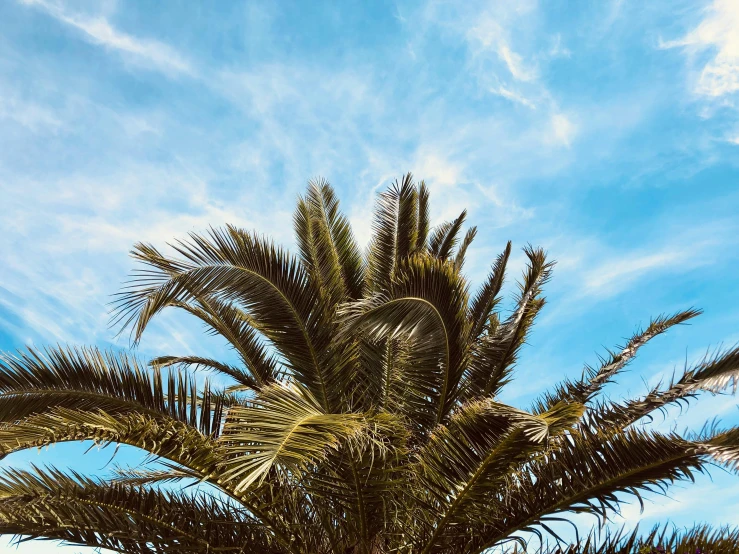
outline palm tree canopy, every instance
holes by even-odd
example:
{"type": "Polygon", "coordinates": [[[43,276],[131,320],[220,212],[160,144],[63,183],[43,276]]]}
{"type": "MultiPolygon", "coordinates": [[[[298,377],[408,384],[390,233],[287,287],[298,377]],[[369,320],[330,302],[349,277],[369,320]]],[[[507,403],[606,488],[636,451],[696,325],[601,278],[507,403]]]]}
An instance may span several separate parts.
{"type": "MultiPolygon", "coordinates": [[[[488,277],[473,294],[462,270],[477,228],[464,229],[466,214],[431,228],[428,189],[407,175],[379,195],[367,252],[359,247],[329,183],[313,181],[298,202],[294,222],[298,252],[294,256],[261,235],[228,226],[173,243],[171,256],[148,244],[137,244],[132,252],[140,267],[117,297],[115,321],[138,341],[154,317],[166,308],[182,309],[229,343],[236,363],[168,352],[144,364],[131,355],[88,348],[50,348],[3,355],[0,365],[0,454],[67,441],[130,445],[151,453],[159,462],[156,468],[120,469],[108,479],[65,472],[49,467],[0,473],[0,532],[26,537],[56,539],[123,552],[347,554],[417,553],[477,554],[493,547],[519,550],[530,533],[557,538],[550,524],[572,513],[591,513],[605,522],[625,496],[660,490],[717,464],[734,471],[739,461],[739,429],[708,426],[701,433],[660,433],[641,423],[657,410],[693,400],[700,392],[721,393],[734,387],[739,373],[739,347],[716,352],[644,396],[620,402],[607,401],[600,393],[651,339],[699,315],[694,309],[657,317],[595,367],[586,367],[578,380],[564,380],[526,410],[501,403],[499,393],[511,379],[522,347],[544,303],[542,292],[554,268],[542,248],[524,247],[526,266],[508,314],[501,311],[501,296],[511,244],[493,261],[488,277]],[[196,374],[203,371],[229,380],[207,379],[196,374]]],[[[573,553],[640,553],[661,544],[674,551],[736,552],[739,548],[737,530],[698,528],[681,533],[658,528],[647,534],[595,534],[549,550],[573,553]]]]}

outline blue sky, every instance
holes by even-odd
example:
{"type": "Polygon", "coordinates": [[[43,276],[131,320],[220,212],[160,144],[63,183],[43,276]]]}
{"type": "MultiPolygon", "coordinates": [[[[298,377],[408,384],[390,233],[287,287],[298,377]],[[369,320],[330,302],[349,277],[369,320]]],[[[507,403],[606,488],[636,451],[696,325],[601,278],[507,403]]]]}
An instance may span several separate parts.
{"type": "MultiPolygon", "coordinates": [[[[133,266],[126,253],[138,239],[158,244],[228,222],[269,233],[285,245],[293,244],[290,214],[309,177],[324,176],[337,188],[361,242],[368,241],[373,196],[391,180],[409,170],[430,184],[435,221],[454,217],[466,206],[479,230],[466,271],[478,283],[507,240],[544,246],[558,262],[545,310],[504,399],[524,407],[543,388],[579,371],[657,314],[694,306],[706,310],[698,320],[653,341],[611,394],[638,393],[714,347],[739,342],[739,3],[734,0],[695,1],[509,2],[250,2],[236,3],[10,0],[0,3],[0,274],[0,349],[58,343],[127,347],[108,325],[109,301],[133,266]]],[[[650,524],[668,517],[683,525],[696,520],[739,524],[739,478],[719,472],[647,504],[644,513],[629,505],[618,522],[650,524]]],[[[140,356],[194,353],[216,356],[224,351],[220,341],[203,338],[197,324],[166,314],[139,345],[140,356]]],[[[96,472],[106,465],[110,452],[78,456],[85,449],[70,445],[42,453],[22,453],[2,463],[47,462],[96,472]]],[[[672,411],[660,425],[685,427],[712,417],[738,423],[735,398],[706,396],[678,420],[672,411]]],[[[20,549],[36,553],[54,547],[48,543],[29,543],[20,549]]],[[[513,257],[517,273],[523,258],[513,257]]]]}

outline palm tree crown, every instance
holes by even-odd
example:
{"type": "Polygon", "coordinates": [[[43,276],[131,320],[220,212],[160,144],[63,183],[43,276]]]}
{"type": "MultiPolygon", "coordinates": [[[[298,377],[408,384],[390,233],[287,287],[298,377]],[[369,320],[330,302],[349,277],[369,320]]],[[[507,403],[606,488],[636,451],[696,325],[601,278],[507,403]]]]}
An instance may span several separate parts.
{"type": "MultiPolygon", "coordinates": [[[[143,266],[117,298],[116,320],[139,340],[151,320],[166,307],[179,308],[201,320],[209,331],[226,339],[239,362],[231,363],[195,356],[162,355],[146,365],[129,355],[90,348],[52,348],[5,355],[0,363],[0,451],[4,454],[65,441],[91,441],[135,446],[157,456],[158,466],[120,470],[106,479],[51,469],[7,470],[0,476],[0,533],[49,538],[125,552],[346,554],[419,553],[477,554],[492,547],[517,548],[522,535],[554,533],[549,524],[569,513],[591,513],[605,520],[625,495],[663,489],[715,463],[734,469],[739,459],[739,429],[709,427],[696,434],[659,433],[639,423],[656,410],[692,399],[701,391],[720,393],[734,385],[739,371],[739,347],[714,354],[642,397],[617,403],[598,396],[650,339],[700,314],[693,309],[657,318],[596,367],[586,367],[580,379],[564,381],[525,410],[499,402],[499,392],[510,379],[522,345],[544,303],[542,290],[554,267],[540,248],[524,247],[527,262],[510,314],[501,314],[500,297],[511,244],[495,259],[486,281],[473,296],[461,269],[477,229],[463,230],[465,215],[431,229],[427,188],[407,175],[378,197],[371,242],[363,255],[331,187],[324,181],[311,182],[293,217],[299,254],[296,258],[264,237],[229,226],[175,243],[171,257],[146,244],[136,244],[132,254],[143,266]],[[215,374],[228,377],[229,386],[216,386],[215,374]],[[195,375],[206,369],[210,380],[195,375]]],[[[565,548],[571,553],[638,552],[661,543],[676,551],[699,546],[709,552],[735,552],[739,547],[738,531],[697,528],[686,532],[589,536],[565,548]]]]}

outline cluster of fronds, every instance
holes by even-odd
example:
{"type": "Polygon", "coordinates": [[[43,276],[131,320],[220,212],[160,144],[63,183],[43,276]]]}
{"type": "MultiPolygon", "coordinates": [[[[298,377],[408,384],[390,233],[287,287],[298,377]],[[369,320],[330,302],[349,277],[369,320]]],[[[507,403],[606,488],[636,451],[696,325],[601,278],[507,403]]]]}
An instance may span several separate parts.
{"type": "MultiPolygon", "coordinates": [[[[465,214],[431,229],[428,190],[407,176],[379,196],[369,249],[362,253],[328,183],[312,182],[294,217],[299,255],[294,257],[262,236],[229,226],[173,244],[174,256],[140,243],[132,253],[143,267],[118,298],[117,318],[139,340],[151,320],[167,307],[186,311],[231,345],[237,364],[202,357],[165,355],[144,366],[130,356],[93,349],[50,349],[5,356],[0,364],[0,453],[70,441],[131,445],[152,453],[164,464],[157,469],[123,469],[110,481],[47,469],[5,472],[0,479],[0,532],[54,539],[126,552],[232,552],[339,554],[421,553],[476,554],[530,534],[553,533],[550,524],[574,512],[594,514],[605,520],[624,495],[661,490],[716,463],[733,469],[739,459],[739,429],[710,430],[695,436],[661,433],[636,423],[670,404],[689,401],[701,391],[721,392],[733,385],[739,372],[739,348],[721,352],[688,369],[668,386],[619,404],[598,396],[650,339],[698,315],[695,309],[657,318],[596,367],[544,394],[528,411],[501,403],[498,394],[510,379],[523,344],[544,303],[542,290],[554,266],[540,249],[525,247],[526,264],[510,313],[501,312],[501,292],[512,247],[509,243],[474,296],[461,270],[476,228],[463,232],[465,214]],[[194,374],[205,369],[232,383],[222,389],[194,374]],[[199,482],[192,490],[177,484],[199,482]]],[[[698,544],[712,553],[739,542],[736,532],[699,529],[687,534],[591,537],[568,547],[571,554],[638,552],[644,545],[667,545],[675,551],[698,544]]]]}

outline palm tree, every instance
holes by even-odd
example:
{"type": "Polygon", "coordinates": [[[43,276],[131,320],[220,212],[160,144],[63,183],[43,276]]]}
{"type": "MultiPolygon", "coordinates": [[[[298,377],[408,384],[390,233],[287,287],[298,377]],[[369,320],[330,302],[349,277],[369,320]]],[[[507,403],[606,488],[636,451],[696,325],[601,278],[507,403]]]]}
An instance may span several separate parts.
{"type": "MultiPolygon", "coordinates": [[[[500,295],[511,244],[496,259],[485,282],[472,297],[462,270],[466,253],[477,232],[473,226],[462,236],[465,215],[430,229],[428,188],[407,175],[378,197],[370,245],[363,257],[332,188],[324,181],[312,182],[293,216],[299,254],[296,258],[264,237],[229,226],[175,243],[172,257],[147,244],[136,244],[132,256],[144,265],[118,297],[114,319],[138,341],[153,318],[168,306],[185,310],[227,341],[238,364],[195,356],[164,355],[145,365],[130,355],[87,348],[32,349],[3,357],[0,366],[0,450],[4,454],[71,440],[133,446],[155,455],[158,464],[119,469],[105,479],[47,468],[5,470],[0,477],[0,532],[24,537],[56,539],[123,552],[233,553],[476,554],[493,547],[521,549],[523,537],[554,533],[550,523],[573,513],[590,513],[605,521],[625,496],[663,489],[716,463],[733,469],[739,460],[739,428],[719,430],[715,425],[693,434],[660,433],[642,424],[655,410],[690,401],[702,391],[721,393],[739,376],[739,348],[719,352],[700,361],[669,384],[625,403],[603,400],[599,394],[652,338],[700,314],[692,309],[657,318],[596,367],[586,367],[580,379],[564,381],[525,410],[499,402],[499,393],[509,380],[527,335],[544,304],[542,289],[554,267],[540,248],[524,247],[527,264],[509,315],[500,313],[500,295]]],[[[635,552],[662,543],[673,549],[698,544],[714,553],[739,549],[737,530],[700,528],[685,532],[654,531],[639,540],[638,535],[592,535],[566,547],[570,553],[635,552]]]]}

